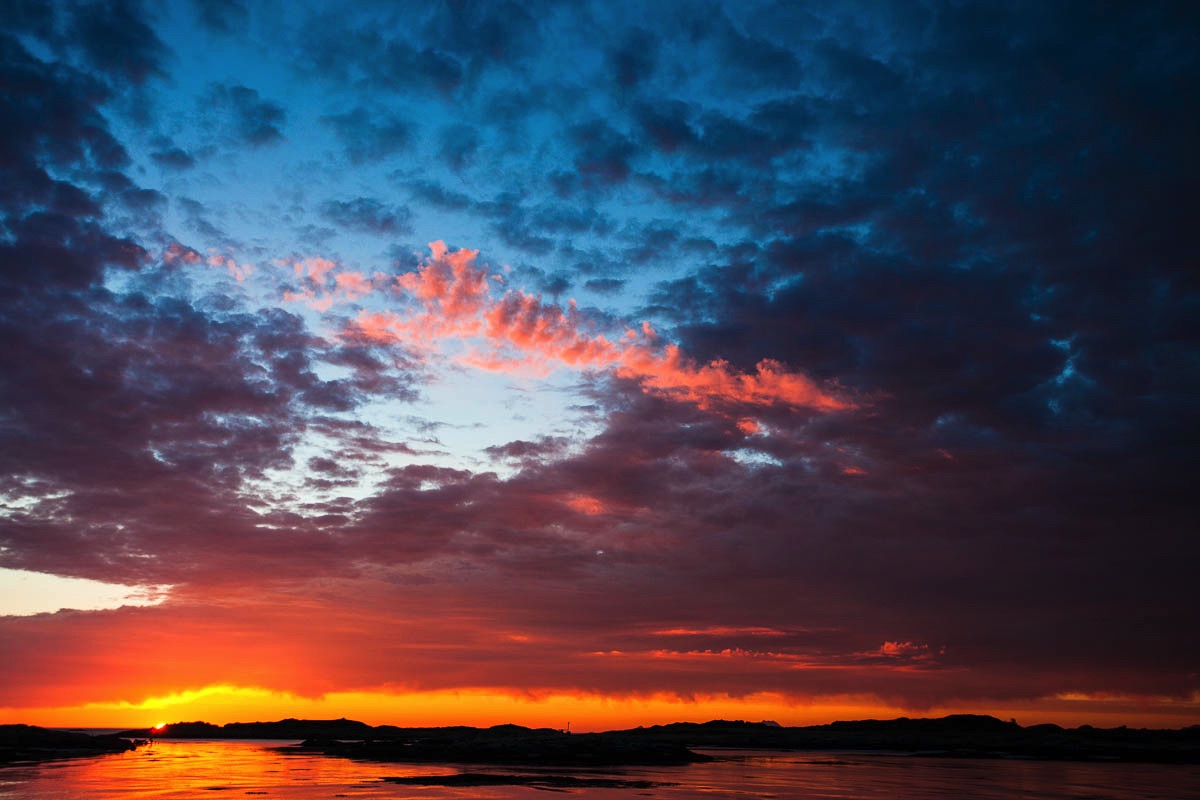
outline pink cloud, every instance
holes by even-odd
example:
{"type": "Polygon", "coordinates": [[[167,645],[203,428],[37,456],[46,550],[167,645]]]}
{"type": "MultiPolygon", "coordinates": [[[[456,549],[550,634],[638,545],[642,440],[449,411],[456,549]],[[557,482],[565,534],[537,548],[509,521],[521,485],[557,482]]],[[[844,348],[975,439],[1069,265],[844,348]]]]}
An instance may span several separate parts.
{"type": "Polygon", "coordinates": [[[284,291],[283,299],[288,302],[304,302],[315,310],[323,312],[328,310],[333,304],[335,298],[331,295],[318,296],[315,291],[310,288],[305,288],[298,292],[284,291]]]}
{"type": "MultiPolygon", "coordinates": [[[[207,265],[226,269],[231,276],[240,283],[245,281],[255,273],[255,267],[252,263],[246,262],[239,264],[233,256],[210,250],[210,254],[207,259],[207,265]]],[[[194,261],[189,261],[185,259],[185,263],[197,263],[194,261]]],[[[197,261],[200,255],[197,253],[197,261]]]]}
{"type": "MultiPolygon", "coordinates": [[[[498,292],[499,278],[477,264],[478,250],[449,250],[442,241],[430,243],[431,255],[416,269],[388,280],[378,274],[371,280],[361,273],[339,270],[337,263],[318,258],[294,262],[295,273],[305,276],[305,290],[285,293],[285,300],[302,300],[316,310],[327,310],[333,302],[358,300],[376,291],[398,307],[361,310],[342,332],[345,339],[397,344],[432,351],[451,339],[465,345],[453,356],[461,363],[489,371],[546,373],[560,367],[611,372],[619,377],[636,381],[646,393],[709,409],[728,406],[789,406],[831,411],[854,407],[849,398],[772,359],[761,360],[750,373],[719,359],[703,365],[686,356],[677,345],[662,344],[653,328],[646,322],[611,339],[594,318],[570,302],[565,308],[517,288],[498,292]]],[[[752,434],[755,424],[747,419],[743,431],[752,434]]]]}
{"type": "Polygon", "coordinates": [[[565,501],[566,505],[575,510],[583,514],[590,516],[596,516],[605,513],[606,509],[604,503],[594,497],[588,496],[577,495],[569,497],[565,501]]]}
{"type": "Polygon", "coordinates": [[[296,261],[292,264],[294,273],[299,277],[307,277],[316,284],[323,285],[327,274],[338,267],[337,261],[316,257],[296,261]]]}
{"type": "Polygon", "coordinates": [[[190,265],[194,265],[199,263],[204,259],[199,252],[176,241],[172,241],[163,252],[163,259],[166,264],[173,264],[179,262],[190,265]]]}
{"type": "Polygon", "coordinates": [[[353,299],[367,295],[373,290],[372,280],[360,272],[344,272],[334,275],[335,283],[338,293],[348,299],[353,299]]]}

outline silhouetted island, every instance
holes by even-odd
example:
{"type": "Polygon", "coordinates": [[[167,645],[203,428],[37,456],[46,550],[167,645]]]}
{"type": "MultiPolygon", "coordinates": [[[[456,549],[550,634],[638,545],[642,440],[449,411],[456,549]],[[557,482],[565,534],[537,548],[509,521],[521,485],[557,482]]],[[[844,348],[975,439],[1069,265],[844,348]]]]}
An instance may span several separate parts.
{"type": "MultiPolygon", "coordinates": [[[[408,728],[387,725],[371,726],[352,720],[283,720],[276,722],[234,723],[218,726],[202,722],[175,723],[153,734],[161,738],[263,739],[302,740],[283,750],[388,762],[422,763],[441,762],[505,765],[574,766],[662,765],[695,763],[713,758],[695,749],[730,748],[750,749],[867,751],[892,754],[951,757],[1200,763],[1200,725],[1178,730],[1079,727],[1070,730],[1050,723],[1028,727],[982,715],[954,715],[936,719],[864,720],[803,727],[783,727],[774,723],[718,720],[704,723],[676,723],[600,733],[574,734],[547,728],[533,729],[520,726],[408,728]]],[[[136,729],[118,735],[137,738],[150,737],[150,729],[136,729]]]]}
{"type": "Polygon", "coordinates": [[[5,765],[108,754],[132,750],[137,746],[136,742],[116,735],[104,735],[94,736],[79,732],[55,730],[20,724],[0,725],[0,765],[5,765]]]}

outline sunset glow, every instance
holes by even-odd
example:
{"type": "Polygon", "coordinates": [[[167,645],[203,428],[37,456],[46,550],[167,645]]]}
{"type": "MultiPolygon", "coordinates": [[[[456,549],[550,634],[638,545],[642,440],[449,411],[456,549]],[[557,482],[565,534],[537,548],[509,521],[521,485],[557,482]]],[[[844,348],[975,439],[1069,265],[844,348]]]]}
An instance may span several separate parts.
{"type": "MultiPolygon", "coordinates": [[[[643,696],[513,693],[474,689],[413,693],[337,692],[312,699],[266,689],[218,685],[148,699],[140,702],[94,703],[56,708],[0,709],[7,716],[18,714],[47,727],[144,727],[146,711],[159,712],[178,722],[202,719],[216,724],[283,719],[331,719],[345,717],[375,725],[392,724],[415,727],[451,725],[487,726],[511,723],[564,730],[568,722],[575,732],[613,730],[681,721],[702,722],[714,719],[770,720],[783,725],[818,725],[840,720],[890,719],[915,713],[910,706],[881,703],[874,697],[852,695],[804,700],[767,692],[742,697],[700,696],[684,699],[664,695],[643,696]]],[[[1046,698],[1039,701],[980,707],[973,711],[1028,725],[1047,723],[1115,727],[1139,719],[1164,727],[1184,727],[1193,718],[1196,699],[1109,698],[1046,698]]],[[[940,716],[960,711],[958,706],[935,706],[917,710],[919,716],[940,716]]],[[[169,725],[168,721],[153,724],[152,731],[160,732],[169,725]]]]}
{"type": "Polygon", "coordinates": [[[1200,291],[1188,208],[1195,207],[1200,63],[1190,16],[1153,2],[1095,10],[999,3],[538,2],[258,3],[253,2],[9,3],[0,35],[0,639],[0,721],[70,728],[333,717],[412,726],[519,724],[585,731],[726,718],[800,725],[847,719],[977,713],[1035,723],[1177,727],[1200,723],[1200,614],[1192,575],[1200,559],[1193,488],[1200,421],[1200,291]]]}

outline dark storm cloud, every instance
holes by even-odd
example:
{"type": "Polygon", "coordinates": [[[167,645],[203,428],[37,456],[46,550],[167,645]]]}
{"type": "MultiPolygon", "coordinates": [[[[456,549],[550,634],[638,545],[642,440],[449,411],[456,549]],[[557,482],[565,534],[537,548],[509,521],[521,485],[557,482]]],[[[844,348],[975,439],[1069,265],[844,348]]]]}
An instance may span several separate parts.
{"type": "Polygon", "coordinates": [[[510,67],[534,57],[538,43],[536,35],[539,19],[549,9],[541,2],[516,2],[501,0],[500,2],[485,4],[448,4],[437,9],[428,22],[427,33],[440,47],[457,54],[469,64],[472,72],[498,65],[510,67]]]}
{"type": "Polygon", "coordinates": [[[373,114],[363,107],[357,107],[345,113],[325,116],[320,119],[332,127],[341,143],[348,158],[354,163],[378,160],[403,151],[410,147],[414,139],[414,130],[411,124],[389,113],[373,114]]]}
{"type": "Polygon", "coordinates": [[[586,281],[584,285],[588,290],[604,294],[608,294],[620,292],[623,288],[626,282],[620,279],[604,278],[594,278],[586,281]]]}
{"type": "MultiPolygon", "coordinates": [[[[165,562],[144,556],[172,552],[158,537],[170,531],[203,530],[209,515],[221,515],[227,532],[251,525],[236,494],[245,481],[263,478],[267,470],[291,465],[290,446],[303,426],[303,408],[345,409],[354,404],[349,386],[317,380],[308,353],[309,339],[298,327],[296,318],[277,312],[255,315],[222,315],[168,298],[150,304],[141,294],[117,299],[93,291],[87,296],[41,295],[43,306],[27,301],[24,313],[6,314],[6,338],[17,350],[6,349],[4,371],[18,382],[3,397],[10,422],[6,429],[2,472],[12,480],[4,487],[13,496],[63,495],[61,501],[33,503],[4,534],[7,562],[14,566],[99,578],[135,581],[176,569],[165,562]],[[63,526],[64,518],[89,519],[87,526],[63,526]],[[86,542],[90,555],[82,559],[71,555],[86,542]],[[74,307],[76,320],[57,318],[74,307]]],[[[198,540],[176,542],[184,551],[201,544],[198,540]]],[[[209,570],[193,560],[184,570],[209,570]]]]}
{"type": "Polygon", "coordinates": [[[408,182],[407,186],[416,200],[442,210],[458,211],[466,209],[474,205],[474,201],[467,195],[451,190],[440,184],[425,180],[408,182]]]}
{"type": "Polygon", "coordinates": [[[158,149],[150,151],[150,157],[155,163],[164,168],[174,170],[185,170],[194,167],[196,162],[193,156],[181,148],[167,141],[162,141],[158,149]]]}
{"type": "Polygon", "coordinates": [[[115,207],[135,215],[143,227],[152,227],[160,214],[167,207],[167,197],[156,190],[140,187],[123,173],[115,171],[108,170],[95,174],[95,181],[102,194],[108,196],[110,212],[115,207]]]}
{"type": "Polygon", "coordinates": [[[207,241],[227,245],[231,244],[231,240],[227,234],[211,221],[212,212],[202,203],[189,197],[177,197],[176,203],[182,212],[187,223],[193,230],[207,241]]]}
{"type": "Polygon", "coordinates": [[[618,47],[609,52],[608,57],[616,82],[621,89],[629,89],[638,85],[653,73],[659,41],[655,36],[645,29],[635,28],[627,34],[625,41],[618,47]]]}
{"type": "Polygon", "coordinates": [[[243,3],[239,0],[193,0],[194,9],[197,17],[204,26],[218,33],[229,34],[243,30],[247,27],[249,20],[249,12],[243,3]]]}
{"type": "Polygon", "coordinates": [[[329,200],[320,205],[320,214],[332,223],[348,229],[387,235],[403,234],[411,232],[410,218],[412,213],[405,207],[389,207],[374,198],[360,197],[345,201],[329,200]]]}
{"type": "Polygon", "coordinates": [[[423,92],[445,97],[453,96],[464,81],[464,67],[461,59],[454,54],[428,44],[414,36],[412,41],[383,35],[376,25],[358,27],[344,15],[328,13],[312,17],[305,25],[302,34],[304,65],[321,78],[360,76],[373,91],[381,93],[423,92]]]}
{"type": "MultiPolygon", "coordinates": [[[[385,396],[404,401],[416,399],[417,395],[414,384],[421,368],[415,359],[407,359],[393,352],[385,352],[366,343],[347,340],[323,349],[321,360],[328,364],[348,369],[351,373],[345,383],[364,396],[385,396]]],[[[377,429],[358,422],[353,423],[343,420],[341,424],[356,432],[354,445],[360,449],[368,447],[365,443],[372,435],[377,437],[381,435],[377,429]]],[[[378,440],[379,452],[387,451],[394,445],[378,440]]],[[[407,445],[400,445],[396,452],[408,452],[407,445]]],[[[336,427],[331,419],[324,424],[336,427]]]]}
{"type": "Polygon", "coordinates": [[[622,254],[623,259],[634,265],[644,265],[650,262],[673,257],[676,246],[680,238],[680,232],[676,225],[652,221],[625,232],[625,237],[634,241],[622,254]]]}
{"type": "Polygon", "coordinates": [[[162,61],[166,53],[166,48],[144,18],[141,4],[133,0],[108,0],[76,6],[69,36],[81,48],[86,59],[96,68],[120,83],[142,84],[151,76],[163,74],[162,61]]]}
{"type": "Polygon", "coordinates": [[[483,450],[491,457],[498,459],[502,458],[522,460],[535,459],[550,455],[556,455],[562,452],[569,443],[566,439],[559,437],[543,437],[537,441],[515,440],[501,445],[489,446],[483,450]]]}
{"type": "Polygon", "coordinates": [[[636,152],[634,143],[603,120],[599,119],[573,126],[568,133],[575,148],[575,168],[586,181],[594,181],[600,185],[620,184],[629,176],[631,170],[630,163],[636,152]]]}
{"type": "Polygon", "coordinates": [[[766,354],[881,395],[870,403],[871,415],[845,427],[835,420],[816,429],[838,447],[862,456],[860,490],[879,491],[882,479],[928,499],[929,511],[900,501],[831,500],[849,530],[881,532],[838,556],[862,567],[840,577],[882,605],[886,596],[905,596],[904,613],[929,636],[984,648],[993,644],[1039,659],[1085,662],[1106,647],[1107,631],[1133,629],[1125,657],[1151,672],[1177,658],[1166,617],[1142,627],[1143,604],[1181,609],[1182,574],[1163,553],[1195,552],[1185,530],[1181,480],[1191,460],[1176,437],[1194,441],[1200,419],[1193,401],[1197,340],[1195,279],[1183,267],[1193,249],[1177,216],[1198,166],[1183,139],[1197,133],[1195,86],[1181,76],[1196,74],[1195,23],[1175,5],[1077,19],[1060,8],[1039,7],[1034,15],[1003,6],[942,7],[927,38],[910,42],[892,64],[824,41],[813,55],[826,95],[764,101],[743,122],[718,118],[712,135],[691,108],[652,105],[637,112],[642,131],[682,169],[663,181],[662,197],[680,204],[725,208],[759,240],[739,253],[727,249],[694,276],[663,285],[656,302],[695,321],[679,329],[692,350],[749,364],[766,354]],[[911,564],[890,575],[872,554],[892,552],[882,531],[904,531],[905,547],[939,555],[929,573],[911,564]],[[1127,572],[1132,531],[1153,531],[1151,551],[1139,551],[1135,594],[1109,591],[1127,572]],[[1049,609],[1073,634],[1060,641],[1053,625],[1005,624],[1003,609],[1049,609]],[[764,155],[797,168],[764,175],[755,162],[764,155]],[[935,614],[936,597],[958,597],[964,612],[935,614]],[[719,184],[713,167],[685,159],[726,154],[719,184]],[[736,140],[758,142],[739,156],[736,140]]]}
{"type": "Polygon", "coordinates": [[[669,154],[681,148],[693,148],[698,146],[699,136],[691,124],[693,109],[687,104],[677,100],[646,102],[637,104],[633,111],[633,118],[643,133],[649,137],[649,143],[658,149],[669,154]]]}
{"type": "MultiPolygon", "coordinates": [[[[1137,572],[1150,571],[1162,582],[1140,586],[1138,602],[1108,588],[1119,584],[1127,566],[1126,524],[1108,517],[1120,502],[1066,509],[1054,495],[1064,487],[1052,463],[1012,472],[1013,458],[990,442],[960,443],[953,461],[937,454],[928,441],[928,457],[891,464],[877,480],[845,473],[844,467],[861,463],[834,447],[807,443],[781,465],[747,470],[716,453],[741,439],[739,431],[656,404],[654,416],[636,406],[611,418],[610,428],[582,454],[526,474],[510,486],[538,497],[558,497],[564,489],[596,498],[605,512],[594,518],[597,528],[625,532],[607,542],[606,555],[624,562],[628,581],[645,567],[645,585],[626,585],[623,595],[642,598],[658,592],[678,623],[786,626],[802,619],[806,626],[845,631],[855,650],[872,649],[895,637],[949,647],[941,664],[984,671],[993,646],[1017,663],[1032,658],[1066,681],[1077,666],[1102,657],[1114,628],[1130,632],[1121,656],[1122,674],[1140,669],[1159,693],[1187,693],[1172,616],[1146,617],[1142,601],[1179,609],[1184,571],[1155,548],[1135,556],[1137,572]],[[682,589],[699,580],[711,589],[701,594],[682,589]],[[769,610],[755,599],[765,594],[776,599],[769,610]],[[1074,559],[1062,560],[1064,547],[1077,551],[1074,559]]],[[[1114,678],[1097,669],[1087,680],[1095,691],[1114,684],[1114,678]]],[[[1154,534],[1168,543],[1183,530],[1177,526],[1154,534]]],[[[800,674],[795,685],[820,685],[822,678],[800,674]]],[[[612,620],[612,605],[593,611],[612,620]]],[[[589,611],[573,607],[577,619],[590,619],[589,611]]],[[[577,556],[564,552],[562,570],[577,556]]],[[[504,541],[518,548],[518,536],[504,541]]]]}
{"type": "MultiPolygon", "coordinates": [[[[1170,308],[1186,298],[1155,296],[1149,287],[1164,280],[1187,292],[1177,277],[1180,247],[1170,215],[1156,220],[1123,205],[1132,197],[1162,197],[1164,210],[1177,207],[1178,175],[1160,168],[1132,169],[1142,148],[1114,148],[1114,141],[1144,137],[1144,119],[1173,119],[1156,127],[1159,152],[1179,152],[1176,131],[1195,129],[1195,115],[1159,87],[1168,74],[1146,72],[1172,44],[1167,36],[1149,57],[1134,47],[1084,49],[1104,58],[1104,64],[1059,60],[1058,53],[1079,52],[1053,40],[1064,28],[1044,19],[1046,40],[1010,57],[1017,63],[1045,63],[1054,83],[1072,79],[1071,93],[1057,94],[1022,71],[973,76],[992,87],[984,102],[956,92],[960,73],[946,74],[946,92],[897,92],[895,73],[828,47],[824,55],[830,80],[863,111],[856,120],[836,104],[792,103],[806,109],[789,120],[778,103],[763,107],[758,119],[773,122],[777,136],[834,125],[851,157],[869,166],[860,174],[823,188],[820,197],[776,206],[745,202],[746,217],[767,239],[767,250],[736,285],[777,282],[783,289],[729,292],[731,270],[708,272],[729,323],[746,326],[737,338],[714,337],[713,344],[775,338],[781,356],[812,364],[836,340],[852,340],[859,360],[879,383],[912,390],[904,394],[929,409],[971,410],[995,423],[1029,413],[1051,422],[1048,405],[1039,410],[1033,396],[1060,377],[1067,356],[1049,341],[1078,341],[1086,330],[1096,337],[1079,350],[1097,357],[1088,370],[1076,356],[1072,367],[1079,376],[1095,377],[1098,400],[1109,364],[1123,361],[1099,355],[1107,347],[1134,350],[1162,337],[1133,319],[1177,318],[1170,308]],[[770,332],[786,317],[811,332],[812,349],[797,349],[770,332]],[[1146,233],[1159,243],[1145,268],[1132,269],[1146,233]],[[962,400],[927,398],[928,388],[954,385],[962,400]],[[1138,105],[1139,113],[1109,112],[1114,94],[1138,105]],[[876,131],[907,130],[903,137],[881,140],[876,131]],[[956,126],[952,148],[945,148],[947,124],[956,126]],[[1122,62],[1124,78],[1112,77],[1122,62]]],[[[947,12],[942,18],[947,36],[912,57],[978,67],[972,47],[995,51],[1017,23],[1001,15],[989,29],[996,41],[977,41],[983,28],[947,12]]],[[[778,195],[784,185],[775,178],[767,196],[778,195]]]]}
{"type": "Polygon", "coordinates": [[[720,58],[721,68],[718,74],[741,88],[758,89],[765,85],[786,88],[794,87],[801,76],[800,63],[795,53],[789,46],[777,43],[766,37],[744,33],[735,26],[726,13],[720,13],[701,24],[709,27],[704,31],[714,44],[720,58]]]}
{"type": "Polygon", "coordinates": [[[537,58],[539,21],[548,11],[536,3],[500,2],[481,4],[401,4],[382,13],[392,25],[380,26],[378,19],[363,21],[348,13],[318,13],[304,24],[301,36],[306,67],[322,79],[338,78],[358,81],[378,94],[416,92],[447,100],[455,100],[470,92],[483,76],[496,71],[523,71],[528,63],[537,58]]]}
{"type": "MultiPolygon", "coordinates": [[[[0,245],[0,371],[0,402],[6,422],[0,434],[0,468],[5,496],[24,503],[7,514],[2,536],[6,565],[107,580],[155,581],[167,573],[216,576],[199,558],[209,531],[221,528],[251,549],[268,546],[237,494],[244,484],[291,462],[290,447],[309,410],[346,410],[355,403],[354,382],[322,381],[313,372],[313,341],[296,317],[281,311],[223,311],[171,295],[149,252],[135,240],[111,231],[104,207],[135,214],[139,225],[156,226],[165,201],[159,193],[140,187],[118,169],[128,161],[97,107],[108,95],[93,79],[60,64],[44,64],[4,36],[1,68],[8,81],[18,81],[33,91],[6,96],[3,167],[6,191],[0,194],[5,240],[0,245]],[[153,296],[132,288],[121,295],[103,287],[103,277],[114,269],[133,276],[131,286],[154,289],[153,296]],[[71,176],[71,182],[49,178],[49,174],[71,176]],[[109,196],[103,207],[92,192],[109,196]]],[[[180,245],[167,252],[171,261],[199,262],[196,250],[180,245]]]]}
{"type": "Polygon", "coordinates": [[[262,98],[256,90],[240,85],[214,84],[201,102],[204,109],[215,108],[223,115],[224,132],[234,138],[238,143],[254,146],[273,144],[283,140],[282,127],[286,120],[286,111],[282,106],[262,98]]]}
{"type": "Polygon", "coordinates": [[[477,129],[467,125],[458,124],[444,127],[439,131],[440,155],[447,165],[454,170],[462,170],[473,158],[480,147],[481,137],[477,129]]]}
{"type": "Polygon", "coordinates": [[[136,268],[142,253],[140,247],[125,238],[112,236],[99,225],[100,205],[88,187],[50,176],[79,170],[94,183],[111,183],[112,168],[123,166],[129,159],[120,144],[108,133],[96,105],[107,98],[107,92],[92,79],[77,72],[55,70],[32,57],[20,44],[6,36],[0,38],[0,68],[8,79],[26,90],[4,94],[3,115],[9,121],[0,137],[0,168],[3,172],[5,189],[0,192],[6,241],[2,244],[6,266],[1,280],[9,298],[38,291],[41,286],[84,288],[95,282],[106,265],[136,268]]]}
{"type": "MultiPolygon", "coordinates": [[[[570,248],[575,237],[588,234],[605,235],[613,230],[614,223],[611,217],[593,207],[557,202],[528,203],[520,193],[506,192],[487,200],[474,203],[473,208],[477,213],[494,219],[493,230],[502,241],[533,255],[546,255],[554,250],[570,248]]],[[[452,207],[460,197],[439,187],[421,186],[421,197],[442,207],[452,207]]]]}
{"type": "Polygon", "coordinates": [[[12,0],[5,5],[6,23],[10,32],[27,32],[47,41],[53,37],[57,23],[56,9],[53,5],[39,0],[12,0]]]}

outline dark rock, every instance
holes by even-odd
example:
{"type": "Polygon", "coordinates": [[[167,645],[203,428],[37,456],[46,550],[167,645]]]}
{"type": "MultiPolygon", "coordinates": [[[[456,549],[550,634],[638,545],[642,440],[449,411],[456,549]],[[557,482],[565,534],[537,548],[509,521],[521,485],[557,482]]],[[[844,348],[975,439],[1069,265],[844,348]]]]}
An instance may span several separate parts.
{"type": "Polygon", "coordinates": [[[549,774],[506,774],[467,772],[447,775],[388,777],[382,779],[387,782],[406,785],[460,787],[493,786],[528,786],[536,788],[653,788],[670,784],[641,780],[632,780],[549,774]]]}
{"type": "Polygon", "coordinates": [[[136,748],[135,743],[115,735],[92,736],[84,733],[47,729],[34,726],[16,724],[12,725],[0,725],[0,764],[9,764],[17,762],[31,762],[100,755],[127,751],[136,748]]]}
{"type": "MultiPolygon", "coordinates": [[[[805,727],[784,727],[767,722],[715,720],[703,723],[676,723],[594,734],[568,734],[554,729],[503,725],[483,729],[460,726],[437,728],[374,727],[352,720],[284,720],[268,723],[234,723],[220,727],[197,722],[173,724],[157,736],[173,737],[281,739],[303,741],[296,749],[377,761],[594,766],[684,764],[706,759],[693,749],[707,747],[794,750],[854,750],[957,757],[1009,757],[1066,760],[1113,760],[1170,763],[1200,763],[1200,726],[1178,730],[1100,729],[1086,725],[1071,730],[1048,724],[1027,727],[988,716],[962,714],[933,719],[860,720],[805,727]]],[[[127,735],[148,736],[148,731],[127,731],[127,735]]]]}
{"type": "Polygon", "coordinates": [[[567,766],[671,765],[710,760],[679,743],[667,741],[650,741],[617,733],[569,734],[551,729],[529,729],[511,724],[487,729],[462,728],[446,729],[411,729],[385,738],[378,736],[358,741],[306,740],[299,748],[345,757],[382,761],[431,763],[438,762],[567,766]]]}

